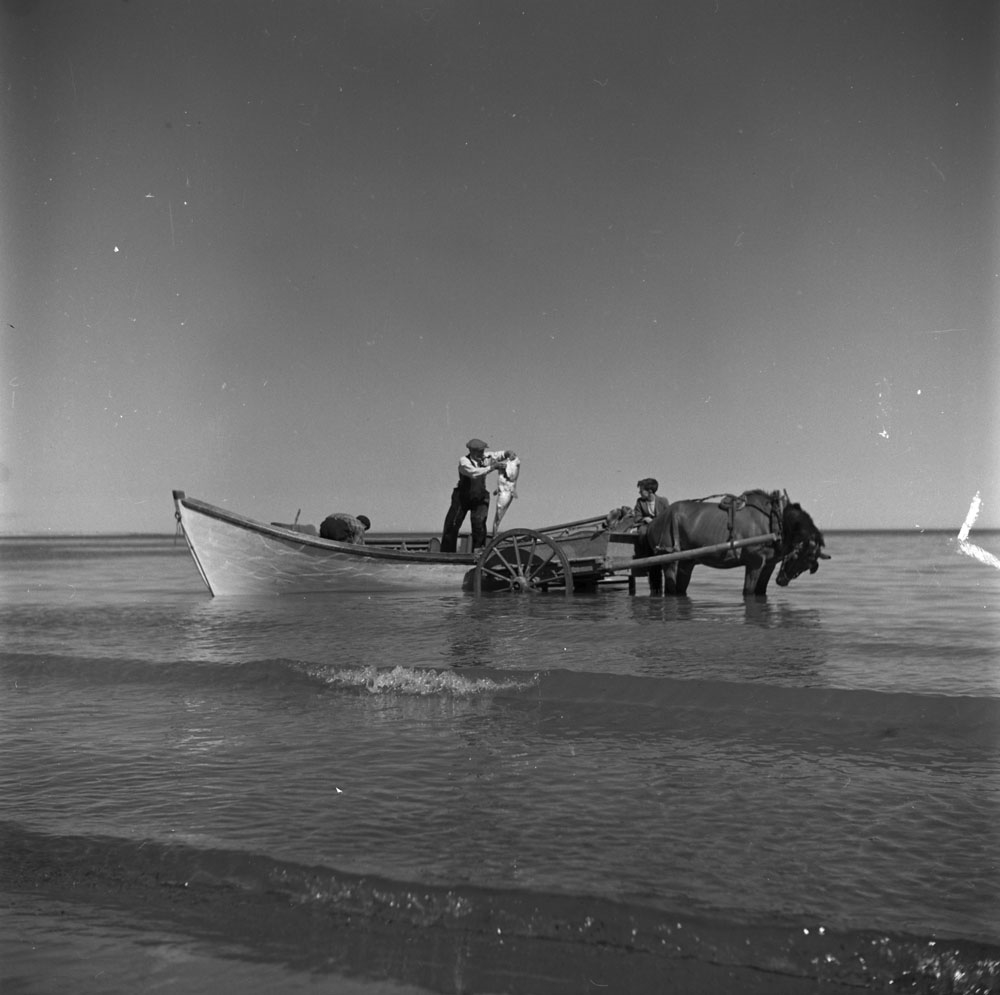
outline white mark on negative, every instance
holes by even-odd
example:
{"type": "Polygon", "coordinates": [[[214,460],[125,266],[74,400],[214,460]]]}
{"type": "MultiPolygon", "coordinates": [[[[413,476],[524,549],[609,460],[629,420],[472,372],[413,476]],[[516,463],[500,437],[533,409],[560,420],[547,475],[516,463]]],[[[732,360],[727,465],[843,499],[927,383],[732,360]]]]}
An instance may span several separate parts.
{"type": "Polygon", "coordinates": [[[970,531],[978,516],[981,506],[980,495],[978,491],[973,499],[967,516],[958,534],[959,550],[963,553],[985,564],[1000,569],[1000,559],[987,551],[968,541],[970,531]]]}

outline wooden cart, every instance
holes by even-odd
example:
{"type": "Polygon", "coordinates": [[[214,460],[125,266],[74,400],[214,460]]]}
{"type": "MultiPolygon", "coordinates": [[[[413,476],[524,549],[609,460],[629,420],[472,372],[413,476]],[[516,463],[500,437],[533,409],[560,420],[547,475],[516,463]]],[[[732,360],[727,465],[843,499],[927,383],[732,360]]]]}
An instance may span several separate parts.
{"type": "Polygon", "coordinates": [[[471,573],[472,588],[476,594],[498,591],[528,593],[554,590],[569,596],[575,591],[592,591],[602,584],[615,582],[628,584],[630,592],[634,592],[636,571],[685,559],[696,559],[717,552],[776,541],[778,537],[773,533],[682,551],[640,558],[635,557],[635,528],[607,524],[607,518],[592,518],[538,530],[518,528],[499,533],[487,544],[471,573]]]}

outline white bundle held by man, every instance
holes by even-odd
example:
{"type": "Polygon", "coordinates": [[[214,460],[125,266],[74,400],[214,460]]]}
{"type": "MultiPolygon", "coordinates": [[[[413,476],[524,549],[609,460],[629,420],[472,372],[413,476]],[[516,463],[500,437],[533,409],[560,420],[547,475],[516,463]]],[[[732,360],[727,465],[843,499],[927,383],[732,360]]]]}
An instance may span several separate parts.
{"type": "Polygon", "coordinates": [[[499,472],[497,489],[493,492],[497,499],[493,524],[493,536],[497,533],[500,523],[513,499],[517,497],[516,485],[520,470],[520,459],[515,456],[496,466],[499,472]]]}

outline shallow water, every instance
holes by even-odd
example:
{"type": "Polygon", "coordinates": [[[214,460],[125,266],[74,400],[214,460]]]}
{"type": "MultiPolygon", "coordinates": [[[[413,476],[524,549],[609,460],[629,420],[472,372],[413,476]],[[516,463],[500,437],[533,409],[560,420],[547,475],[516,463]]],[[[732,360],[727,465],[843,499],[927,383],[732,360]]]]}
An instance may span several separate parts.
{"type": "MultiPolygon", "coordinates": [[[[833,560],[762,602],[744,603],[741,574],[697,569],[686,599],[631,597],[620,587],[577,596],[365,595],[245,601],[208,598],[186,551],[167,537],[3,540],[0,826],[5,843],[2,978],[32,990],[134,991],[139,977],[205,991],[341,990],[346,978],[359,991],[562,990],[553,978],[573,968],[550,963],[546,982],[530,969],[565,949],[592,973],[610,950],[653,979],[689,963],[882,990],[996,991],[1000,920],[997,816],[1000,812],[999,572],[960,554],[952,537],[933,533],[846,533],[827,536],[833,560]],[[106,988],[73,972],[74,959],[106,958],[106,988]],[[158,950],[142,969],[112,950],[158,950]],[[511,969],[496,931],[525,947],[511,969]],[[416,961],[406,952],[430,938],[437,953],[416,961]],[[56,941],[67,914],[75,928],[56,941]]],[[[1000,536],[977,538],[996,550],[1000,536]]]]}

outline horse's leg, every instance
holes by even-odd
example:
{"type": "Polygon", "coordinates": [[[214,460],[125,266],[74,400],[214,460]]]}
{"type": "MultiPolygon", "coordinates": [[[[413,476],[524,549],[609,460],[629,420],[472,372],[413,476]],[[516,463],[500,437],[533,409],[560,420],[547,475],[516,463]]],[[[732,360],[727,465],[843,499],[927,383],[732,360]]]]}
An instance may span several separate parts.
{"type": "Polygon", "coordinates": [[[694,563],[690,561],[680,561],[674,564],[676,571],[673,594],[680,596],[686,595],[687,590],[694,567],[694,563]]]}
{"type": "Polygon", "coordinates": [[[662,569],[662,575],[664,583],[664,590],[667,595],[673,595],[677,593],[676,589],[677,579],[677,568],[678,564],[676,562],[665,565],[662,569]]]}
{"type": "Polygon", "coordinates": [[[744,598],[757,596],[759,592],[759,583],[762,572],[765,567],[765,559],[751,551],[745,555],[744,561],[746,565],[743,593],[744,598]]]}
{"type": "Polygon", "coordinates": [[[769,581],[776,565],[776,561],[766,561],[747,565],[743,593],[745,597],[765,597],[769,581]]]}
{"type": "Polygon", "coordinates": [[[650,595],[662,595],[664,582],[664,568],[660,566],[651,566],[648,573],[650,595]]]}
{"type": "Polygon", "coordinates": [[[753,593],[757,596],[765,597],[769,581],[777,565],[777,560],[772,560],[766,563],[758,573],[757,579],[753,593]]]}

